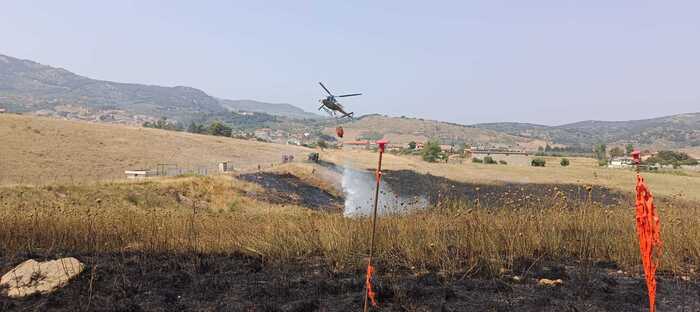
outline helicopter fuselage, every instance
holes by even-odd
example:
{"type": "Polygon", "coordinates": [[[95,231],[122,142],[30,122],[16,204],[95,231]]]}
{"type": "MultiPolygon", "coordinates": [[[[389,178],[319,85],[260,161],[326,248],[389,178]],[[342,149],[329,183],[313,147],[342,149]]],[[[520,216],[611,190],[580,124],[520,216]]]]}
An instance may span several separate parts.
{"type": "MultiPolygon", "coordinates": [[[[347,113],[344,109],[342,105],[337,101],[335,95],[330,92],[322,82],[319,82],[319,85],[325,90],[328,95],[326,98],[320,100],[321,104],[322,104],[319,108],[319,110],[324,109],[330,116],[336,117],[336,113],[340,113],[342,114],[339,118],[350,117],[348,118],[352,119],[353,112],[347,113]]],[[[336,97],[349,97],[363,95],[360,93],[354,93],[350,94],[345,94],[336,97]]]]}
{"type": "Polygon", "coordinates": [[[337,100],[333,97],[328,97],[326,98],[321,100],[321,102],[325,108],[333,113],[338,112],[342,114],[344,116],[348,116],[352,114],[353,113],[348,113],[344,111],[344,109],[341,104],[337,102],[337,100]]]}

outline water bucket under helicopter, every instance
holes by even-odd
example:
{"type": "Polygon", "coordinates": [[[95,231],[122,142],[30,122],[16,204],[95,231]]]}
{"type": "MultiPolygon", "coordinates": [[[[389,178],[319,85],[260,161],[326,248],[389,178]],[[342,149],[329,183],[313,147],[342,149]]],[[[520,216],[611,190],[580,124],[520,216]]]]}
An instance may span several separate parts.
{"type": "Polygon", "coordinates": [[[338,126],[337,128],[336,126],[336,133],[339,138],[343,138],[344,133],[344,129],[342,127],[338,126]]]}

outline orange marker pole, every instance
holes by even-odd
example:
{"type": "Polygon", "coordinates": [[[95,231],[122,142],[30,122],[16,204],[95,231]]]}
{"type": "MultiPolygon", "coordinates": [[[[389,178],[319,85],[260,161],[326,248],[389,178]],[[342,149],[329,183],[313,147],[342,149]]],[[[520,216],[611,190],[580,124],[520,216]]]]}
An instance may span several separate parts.
{"type": "Polygon", "coordinates": [[[655,312],[656,282],[655,276],[658,265],[658,259],[655,259],[662,244],[660,237],[660,221],[655,208],[652,195],[639,172],[641,160],[639,151],[634,151],[632,154],[634,162],[637,167],[636,206],[636,219],[637,231],[640,247],[640,252],[647,286],[649,301],[649,312],[655,312]]]}
{"type": "Polygon", "coordinates": [[[374,293],[371,287],[371,278],[373,271],[372,263],[376,229],[378,204],[378,198],[380,189],[382,158],[386,145],[389,141],[381,140],[377,141],[379,156],[378,164],[376,172],[376,187],[375,191],[373,211],[372,228],[369,254],[364,297],[364,312],[367,312],[369,308],[368,299],[371,299],[373,307],[376,303],[374,297],[374,293]]]}

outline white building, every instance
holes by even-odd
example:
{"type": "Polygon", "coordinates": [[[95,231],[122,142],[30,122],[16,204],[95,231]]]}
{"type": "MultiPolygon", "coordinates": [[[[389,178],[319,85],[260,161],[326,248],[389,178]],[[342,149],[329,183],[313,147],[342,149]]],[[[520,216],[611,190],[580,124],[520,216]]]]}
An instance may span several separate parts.
{"type": "Polygon", "coordinates": [[[608,167],[611,168],[629,168],[634,167],[634,162],[632,158],[628,157],[615,157],[610,160],[608,167]]]}

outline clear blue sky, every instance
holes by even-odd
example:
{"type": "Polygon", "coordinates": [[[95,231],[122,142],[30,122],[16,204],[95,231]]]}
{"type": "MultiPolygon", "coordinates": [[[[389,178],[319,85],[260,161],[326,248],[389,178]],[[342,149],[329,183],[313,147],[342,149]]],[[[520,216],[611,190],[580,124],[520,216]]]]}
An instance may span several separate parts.
{"type": "Polygon", "coordinates": [[[85,1],[3,1],[0,12],[0,53],[67,69],[85,76],[106,80],[174,86],[181,85],[197,87],[217,97],[290,103],[313,111],[322,92],[316,82],[323,81],[336,92],[365,92],[364,96],[346,100],[346,105],[356,112],[414,116],[464,123],[511,121],[558,124],[587,119],[622,120],[700,111],[700,2],[692,1],[343,1],[85,1]]]}

